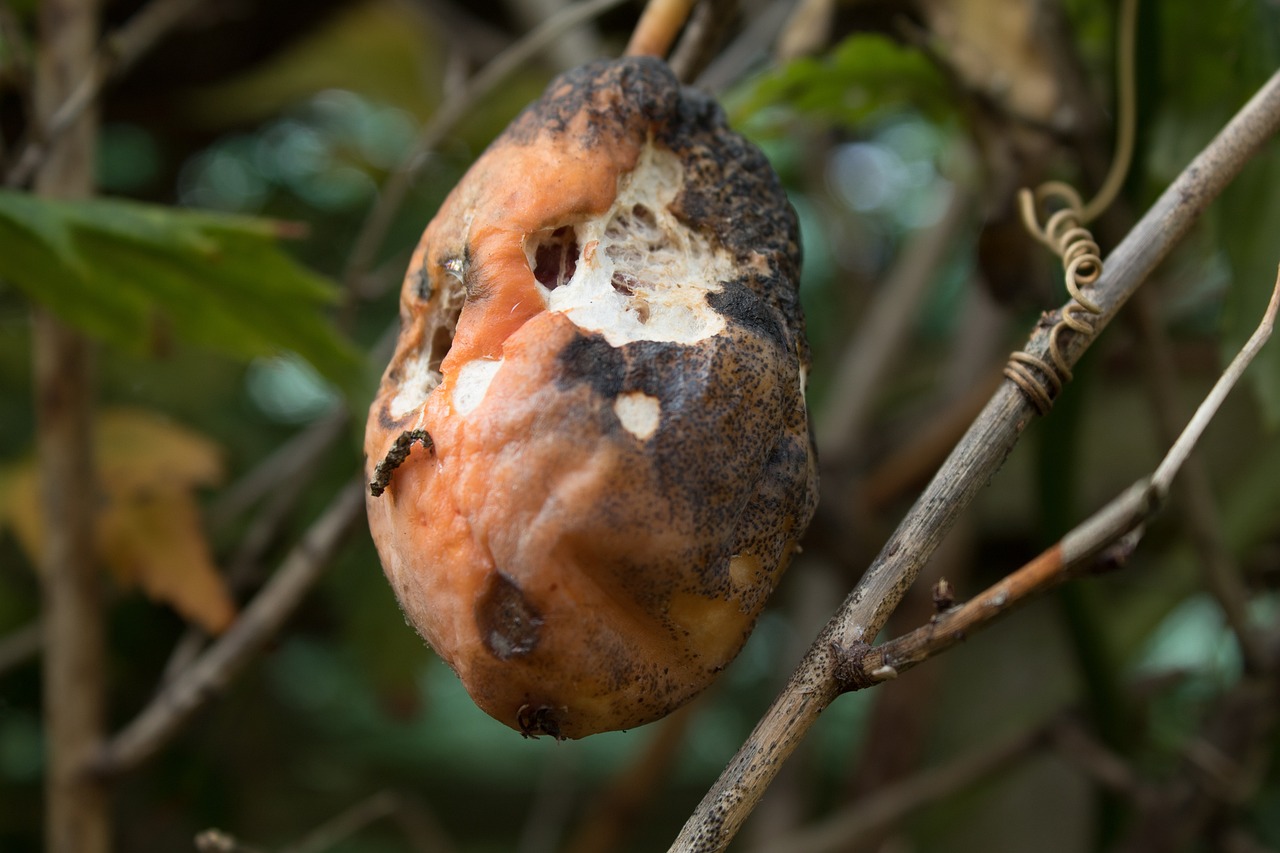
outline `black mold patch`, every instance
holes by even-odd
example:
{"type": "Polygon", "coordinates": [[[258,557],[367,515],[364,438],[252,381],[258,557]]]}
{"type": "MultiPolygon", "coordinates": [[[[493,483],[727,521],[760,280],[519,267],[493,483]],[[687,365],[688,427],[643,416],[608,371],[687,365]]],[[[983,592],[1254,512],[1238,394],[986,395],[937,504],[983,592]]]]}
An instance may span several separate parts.
{"type": "Polygon", "coordinates": [[[774,314],[756,294],[741,283],[736,281],[723,283],[721,291],[708,293],[706,299],[711,308],[723,316],[731,323],[735,323],[759,334],[784,350],[788,349],[786,335],[774,314]]]}
{"type": "Polygon", "coordinates": [[[613,399],[622,391],[626,373],[626,363],[623,354],[599,334],[579,335],[563,348],[558,355],[559,371],[557,382],[562,387],[568,387],[580,383],[587,383],[596,392],[607,399],[613,399]]]}
{"type": "Polygon", "coordinates": [[[530,654],[537,646],[543,621],[541,614],[528,600],[516,582],[505,573],[495,572],[490,577],[488,584],[476,603],[474,614],[485,646],[498,660],[504,661],[530,654]]]}
{"type": "Polygon", "coordinates": [[[577,141],[588,149],[611,139],[632,137],[638,142],[644,138],[645,124],[659,121],[675,112],[681,93],[680,84],[665,63],[653,57],[628,57],[618,60],[602,60],[586,64],[563,74],[551,83],[541,99],[530,106],[508,129],[507,134],[518,142],[527,142],[540,133],[560,134],[565,132],[574,118],[586,111],[585,133],[577,141]]]}
{"type": "Polygon", "coordinates": [[[414,271],[415,281],[414,289],[419,300],[423,302],[428,302],[434,294],[434,290],[430,276],[424,267],[414,271]]]}

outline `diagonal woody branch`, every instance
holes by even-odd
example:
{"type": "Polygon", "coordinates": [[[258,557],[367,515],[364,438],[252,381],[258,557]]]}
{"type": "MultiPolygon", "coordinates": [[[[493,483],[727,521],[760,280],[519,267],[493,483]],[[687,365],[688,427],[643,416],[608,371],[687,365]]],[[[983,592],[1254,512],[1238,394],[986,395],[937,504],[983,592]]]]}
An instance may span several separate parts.
{"type": "MultiPolygon", "coordinates": [[[[726,848],[780,768],[824,709],[842,692],[837,674],[840,661],[833,648],[851,648],[874,637],[961,512],[1003,463],[1036,412],[1017,387],[1005,381],[995,394],[829,623],[818,636],[791,679],[699,805],[672,846],[671,851],[718,851],[726,848]]],[[[1276,73],[1167,189],[1106,260],[1104,271],[1088,295],[1099,306],[1091,335],[1069,333],[1061,336],[1063,355],[1072,366],[1153,269],[1168,254],[1208,206],[1280,127],[1280,72],[1276,73]]],[[[1039,325],[1025,351],[1042,359],[1047,355],[1051,321],[1039,325]]]]}
{"type": "Polygon", "coordinates": [[[875,648],[858,647],[837,674],[852,689],[860,689],[893,677],[967,638],[1033,597],[1075,576],[1089,572],[1108,556],[1123,557],[1136,545],[1146,522],[1165,502],[1173,480],[1228,393],[1272,334],[1280,301],[1280,273],[1261,324],[1223,374],[1152,476],[1136,483],[1040,555],[965,604],[937,616],[928,624],[875,648]]]}

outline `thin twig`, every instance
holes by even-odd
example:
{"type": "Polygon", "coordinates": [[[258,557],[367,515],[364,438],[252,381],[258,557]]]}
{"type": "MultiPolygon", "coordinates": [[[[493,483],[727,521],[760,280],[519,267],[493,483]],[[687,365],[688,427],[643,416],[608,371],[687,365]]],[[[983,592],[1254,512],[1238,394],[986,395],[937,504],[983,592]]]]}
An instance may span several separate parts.
{"type": "MultiPolygon", "coordinates": [[[[1192,543],[1198,553],[1201,572],[1207,588],[1216,599],[1228,625],[1234,634],[1247,666],[1256,671],[1264,666],[1266,653],[1261,636],[1249,626],[1247,590],[1224,538],[1217,505],[1206,469],[1200,456],[1194,455],[1185,462],[1179,485],[1179,505],[1192,543]]],[[[1174,358],[1167,335],[1156,319],[1156,295],[1144,289],[1136,296],[1134,317],[1151,395],[1157,416],[1157,428],[1164,444],[1171,444],[1175,440],[1180,419],[1174,358]]]]}
{"type": "Polygon", "coordinates": [[[489,62],[456,95],[450,94],[422,129],[410,152],[387,178],[355,241],[344,276],[347,283],[363,280],[383,242],[395,217],[426,158],[479,101],[566,30],[622,4],[623,0],[586,0],[563,9],[489,62]]]}
{"type": "Polygon", "coordinates": [[[698,86],[714,94],[722,93],[741,78],[751,68],[767,60],[770,48],[777,38],[799,0],[773,0],[760,11],[752,15],[744,30],[720,53],[696,79],[698,86]]]}
{"type": "Polygon", "coordinates": [[[635,27],[624,52],[628,56],[646,56],[665,57],[688,19],[696,0],[648,0],[640,18],[635,27]]]}
{"type": "MultiPolygon", "coordinates": [[[[811,648],[790,681],[691,816],[671,849],[678,851],[723,851],[783,763],[826,707],[840,692],[833,647],[849,648],[874,636],[954,521],[1000,466],[1034,416],[1035,408],[1017,387],[1006,381],[1000,388],[811,648]]],[[[1090,334],[1069,334],[1061,347],[1065,360],[1073,365],[1161,259],[1173,248],[1201,213],[1280,126],[1280,75],[1278,71],[1169,187],[1108,258],[1103,273],[1090,293],[1100,309],[1090,334]]],[[[1026,350],[1037,357],[1047,356],[1049,329],[1038,328],[1026,350]]]]}
{"type": "Polygon", "coordinates": [[[1123,795],[1140,804],[1150,798],[1151,792],[1145,787],[1132,765],[1117,755],[1092,735],[1074,718],[1066,718],[1053,727],[1051,733],[1052,742],[1058,755],[1066,762],[1079,770],[1104,788],[1123,795]]]}
{"type": "Polygon", "coordinates": [[[1194,415],[1152,477],[1152,487],[1162,500],[1167,494],[1172,480],[1215,415],[1222,402],[1261,348],[1271,336],[1280,304],[1280,269],[1278,276],[1262,322],[1229,365],[1194,415]]]}
{"type": "Polygon", "coordinates": [[[363,515],[365,486],[362,480],[345,485],[286,557],[276,574],[249,604],[230,628],[173,682],[165,686],[141,712],[98,752],[93,761],[93,769],[102,775],[114,775],[128,771],[155,753],[199,708],[221,691],[281,627],[326,567],[352,527],[363,515]]]}
{"type": "Polygon", "coordinates": [[[1135,66],[1138,0],[1123,0],[1116,29],[1117,81],[1118,87],[1117,104],[1118,124],[1114,155],[1103,184],[1094,197],[1083,207],[1082,222],[1091,222],[1110,206],[1122,188],[1132,159],[1136,127],[1136,75],[1135,66]]]}
{"type": "Polygon", "coordinates": [[[1142,526],[1162,507],[1173,479],[1232,387],[1272,333],[1280,300],[1280,276],[1278,272],[1272,299],[1258,328],[1215,385],[1152,476],[1138,482],[1079,525],[1043,553],[968,602],[935,617],[929,624],[874,648],[861,645],[848,648],[837,675],[852,689],[860,689],[888,679],[963,641],[1033,597],[1084,571],[1091,570],[1098,556],[1121,544],[1122,554],[1108,553],[1109,558],[1121,557],[1135,545],[1142,526]]]}
{"type": "Polygon", "coordinates": [[[942,800],[1004,770],[1028,756],[1045,743],[1048,726],[1042,725],[994,744],[984,745],[943,765],[929,769],[885,788],[827,819],[789,835],[773,839],[755,853],[782,851],[788,853],[825,853],[847,849],[851,843],[898,823],[915,811],[942,800]]]}
{"type": "Polygon", "coordinates": [[[320,853],[349,838],[375,821],[393,814],[399,807],[399,798],[393,791],[382,791],[362,800],[326,821],[311,831],[299,841],[281,848],[279,853],[320,853]]]}
{"type": "Polygon", "coordinates": [[[208,829],[197,834],[194,839],[194,845],[198,853],[263,853],[262,849],[245,844],[230,834],[218,829],[208,829]]]}
{"type": "Polygon", "coordinates": [[[317,461],[342,434],[351,417],[340,404],[288,439],[245,475],[220,493],[206,514],[207,523],[213,531],[221,530],[284,482],[297,476],[306,469],[314,467],[317,461]]]}
{"type": "Polygon", "coordinates": [[[953,193],[937,223],[913,236],[903,250],[872,305],[840,356],[829,394],[830,403],[825,407],[815,429],[817,445],[821,448],[824,466],[838,466],[852,449],[860,445],[863,429],[872,408],[874,393],[905,343],[919,306],[969,212],[969,196],[957,190],[953,193]]]}
{"type": "Polygon", "coordinates": [[[678,79],[686,83],[696,79],[714,57],[736,15],[738,0],[701,0],[694,8],[684,31],[668,59],[668,64],[678,79]]]}
{"type": "Polygon", "coordinates": [[[55,111],[36,129],[36,133],[19,150],[15,163],[5,176],[5,187],[17,187],[26,183],[48,154],[50,148],[85,112],[98,98],[104,86],[112,77],[125,71],[143,56],[186,16],[202,5],[201,0],[152,0],[124,25],[106,38],[88,71],[55,111]]]}
{"type": "Polygon", "coordinates": [[[578,828],[564,848],[569,853],[607,853],[621,849],[639,817],[644,814],[644,807],[657,793],[670,776],[671,766],[685,742],[690,723],[705,703],[697,701],[683,707],[663,721],[639,757],[629,766],[616,775],[598,796],[578,828]]]}

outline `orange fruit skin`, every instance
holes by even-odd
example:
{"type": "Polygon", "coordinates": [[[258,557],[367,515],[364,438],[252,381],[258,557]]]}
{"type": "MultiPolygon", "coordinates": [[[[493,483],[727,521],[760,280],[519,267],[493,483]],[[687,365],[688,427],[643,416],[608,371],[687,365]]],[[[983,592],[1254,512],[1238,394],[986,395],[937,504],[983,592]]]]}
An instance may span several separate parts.
{"type": "MultiPolygon", "coordinates": [[[[569,738],[641,725],[667,714],[702,690],[737,655],[812,516],[816,501],[815,462],[803,392],[808,357],[797,293],[799,251],[796,218],[763,155],[726,127],[721,112],[706,96],[680,87],[662,62],[645,57],[590,64],[562,76],[495,141],[447,198],[417,247],[401,294],[401,336],[368,417],[365,447],[370,478],[403,432],[425,429],[433,446],[416,445],[388,478],[384,494],[368,497],[369,523],[385,572],[408,618],[488,714],[524,734],[569,738]],[[696,341],[611,340],[599,330],[579,326],[571,312],[552,310],[527,250],[531,237],[607,215],[648,145],[679,160],[682,186],[662,215],[715,252],[730,275],[709,282],[701,309],[722,327],[696,341]],[[488,378],[475,398],[467,371],[480,365],[488,378]],[[648,417],[635,422],[623,409],[634,400],[648,417]]],[[[596,247],[575,245],[581,266],[596,247]]]]}

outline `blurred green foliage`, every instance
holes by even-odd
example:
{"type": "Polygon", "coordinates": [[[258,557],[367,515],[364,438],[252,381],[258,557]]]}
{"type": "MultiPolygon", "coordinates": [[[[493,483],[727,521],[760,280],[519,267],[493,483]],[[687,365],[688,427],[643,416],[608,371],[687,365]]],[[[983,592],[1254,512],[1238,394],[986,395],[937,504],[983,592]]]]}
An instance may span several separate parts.
{"type": "Polygon", "coordinates": [[[289,231],[286,224],[260,219],[176,209],[121,200],[50,201],[22,193],[0,192],[0,239],[8,249],[0,256],[0,277],[24,289],[29,296],[94,337],[124,349],[144,354],[172,336],[244,360],[288,350],[305,357],[339,386],[354,390],[363,378],[357,355],[321,312],[336,301],[338,289],[279,250],[277,241],[289,231]]]}

